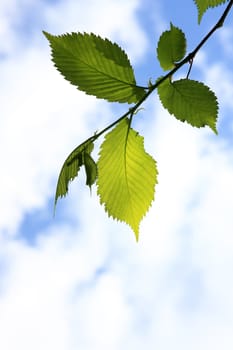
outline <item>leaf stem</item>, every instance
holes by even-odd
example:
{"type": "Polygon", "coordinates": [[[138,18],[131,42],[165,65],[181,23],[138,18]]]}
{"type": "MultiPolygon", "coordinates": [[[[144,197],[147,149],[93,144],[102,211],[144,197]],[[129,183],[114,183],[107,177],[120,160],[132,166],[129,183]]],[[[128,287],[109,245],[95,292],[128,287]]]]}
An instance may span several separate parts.
{"type": "Polygon", "coordinates": [[[186,78],[187,79],[188,79],[192,68],[193,63],[193,59],[192,58],[189,62],[189,67],[188,72],[186,78]]]}

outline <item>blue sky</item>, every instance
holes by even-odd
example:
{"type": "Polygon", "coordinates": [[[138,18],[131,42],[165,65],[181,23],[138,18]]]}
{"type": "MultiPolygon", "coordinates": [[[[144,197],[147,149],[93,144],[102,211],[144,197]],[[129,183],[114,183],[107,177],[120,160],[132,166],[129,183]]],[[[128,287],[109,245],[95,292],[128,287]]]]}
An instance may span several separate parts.
{"type": "Polygon", "coordinates": [[[196,57],[190,78],[202,80],[216,92],[220,105],[217,137],[209,128],[198,130],[176,120],[162,108],[156,94],[145,103],[145,108],[135,120],[134,127],[144,135],[146,149],[157,160],[159,171],[159,183],[156,189],[156,200],[141,226],[139,243],[135,242],[134,236],[128,227],[109,219],[100,205],[94,187],[91,197],[83,175],[71,184],[69,196],[59,202],[55,218],[53,218],[53,200],[57,177],[63,161],[72,149],[96,130],[102,128],[126,110],[127,106],[113,105],[80,92],[63,79],[52,65],[48,44],[42,34],[42,30],[57,34],[73,31],[92,31],[119,43],[127,52],[133,64],[139,81],[144,85],[150,77],[156,79],[162,73],[156,58],[155,48],[161,32],[169,27],[170,21],[184,30],[188,40],[188,51],[192,50],[219,17],[225,6],[210,11],[205,15],[200,26],[197,25],[197,11],[192,0],[163,1],[141,0],[65,0],[56,1],[20,0],[2,0],[0,4],[0,98],[1,112],[0,127],[1,187],[0,206],[0,348],[10,350],[20,349],[29,350],[80,350],[177,349],[182,350],[233,349],[233,278],[233,220],[232,216],[233,196],[233,147],[232,140],[233,84],[232,57],[233,49],[232,12],[223,28],[217,32],[196,57]]]}

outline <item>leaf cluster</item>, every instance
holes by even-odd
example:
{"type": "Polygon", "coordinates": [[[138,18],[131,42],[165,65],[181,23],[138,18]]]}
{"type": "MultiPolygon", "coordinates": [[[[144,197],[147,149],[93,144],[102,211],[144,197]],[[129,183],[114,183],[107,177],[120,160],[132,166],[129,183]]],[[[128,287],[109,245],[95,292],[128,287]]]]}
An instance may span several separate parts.
{"type": "MultiPolygon", "coordinates": [[[[72,84],[87,94],[113,102],[133,104],[124,115],[98,133],[96,133],[72,151],[63,164],[58,180],[55,198],[55,206],[59,197],[65,196],[68,192],[69,183],[78,175],[80,168],[84,167],[86,174],[86,184],[90,187],[96,183],[100,200],[109,216],[117,220],[127,223],[133,230],[138,241],[139,234],[139,225],[149,208],[154,198],[158,174],[156,161],[144,150],[144,139],[137,131],[132,128],[132,121],[142,103],[157,89],[159,97],[164,108],[179,121],[185,122],[197,128],[208,126],[217,134],[218,103],[214,92],[207,86],[201,82],[189,79],[189,76],[196,54],[217,28],[222,25],[233,3],[231,0],[219,21],[200,43],[192,53],[186,55],[187,42],[184,32],[179,28],[170,23],[170,28],[161,34],[157,46],[157,57],[165,75],[157,79],[153,85],[150,79],[146,88],[137,85],[133,68],[125,51],[117,44],[91,33],[73,33],[56,36],[43,32],[50,44],[52,53],[52,59],[59,72],[72,84]],[[99,158],[97,162],[91,156],[94,146],[94,142],[104,133],[106,134],[99,153],[99,158]],[[174,73],[186,63],[189,68],[186,76],[178,80],[173,80],[174,73]]],[[[207,9],[224,3],[228,0],[194,0],[198,10],[198,23],[207,9]]]]}

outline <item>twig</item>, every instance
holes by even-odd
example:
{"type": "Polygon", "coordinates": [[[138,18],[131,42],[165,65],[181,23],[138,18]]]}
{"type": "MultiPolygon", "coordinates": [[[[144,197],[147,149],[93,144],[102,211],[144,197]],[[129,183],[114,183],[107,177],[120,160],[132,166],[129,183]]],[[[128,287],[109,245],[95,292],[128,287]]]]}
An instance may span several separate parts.
{"type": "MultiPolygon", "coordinates": [[[[144,96],[132,107],[124,114],[112,123],[103,129],[86,140],[73,151],[73,152],[81,146],[89,142],[93,142],[97,140],[100,136],[113,127],[121,121],[130,115],[131,115],[131,119],[137,110],[141,105],[152,93],[160,85],[167,79],[173,75],[176,72],[184,65],[189,62],[190,64],[188,75],[189,75],[192,65],[194,58],[197,53],[204,45],[214,33],[218,29],[222,27],[233,5],[233,0],[230,1],[219,20],[206,35],[200,42],[193,51],[186,56],[183,60],[176,64],[176,66],[164,76],[160,79],[154,84],[150,85],[150,86],[144,96]]],[[[68,162],[72,163],[73,159],[68,162]]]]}

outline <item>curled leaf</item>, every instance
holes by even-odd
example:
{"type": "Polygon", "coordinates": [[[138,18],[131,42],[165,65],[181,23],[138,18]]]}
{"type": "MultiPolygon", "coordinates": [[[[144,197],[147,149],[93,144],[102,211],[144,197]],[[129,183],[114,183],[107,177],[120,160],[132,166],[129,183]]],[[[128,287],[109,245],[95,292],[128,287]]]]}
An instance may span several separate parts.
{"type": "Polygon", "coordinates": [[[72,151],[65,161],[60,172],[57,184],[56,192],[55,197],[55,208],[58,198],[65,196],[68,192],[69,183],[77,177],[81,166],[84,165],[86,173],[86,183],[89,187],[95,183],[97,175],[97,170],[96,165],[94,161],[90,155],[94,147],[94,143],[88,141],[83,143],[72,151]]]}
{"type": "Polygon", "coordinates": [[[97,166],[95,162],[92,157],[91,157],[89,153],[85,152],[84,153],[84,163],[86,175],[86,185],[88,185],[91,189],[91,187],[95,182],[97,178],[97,166]]]}

